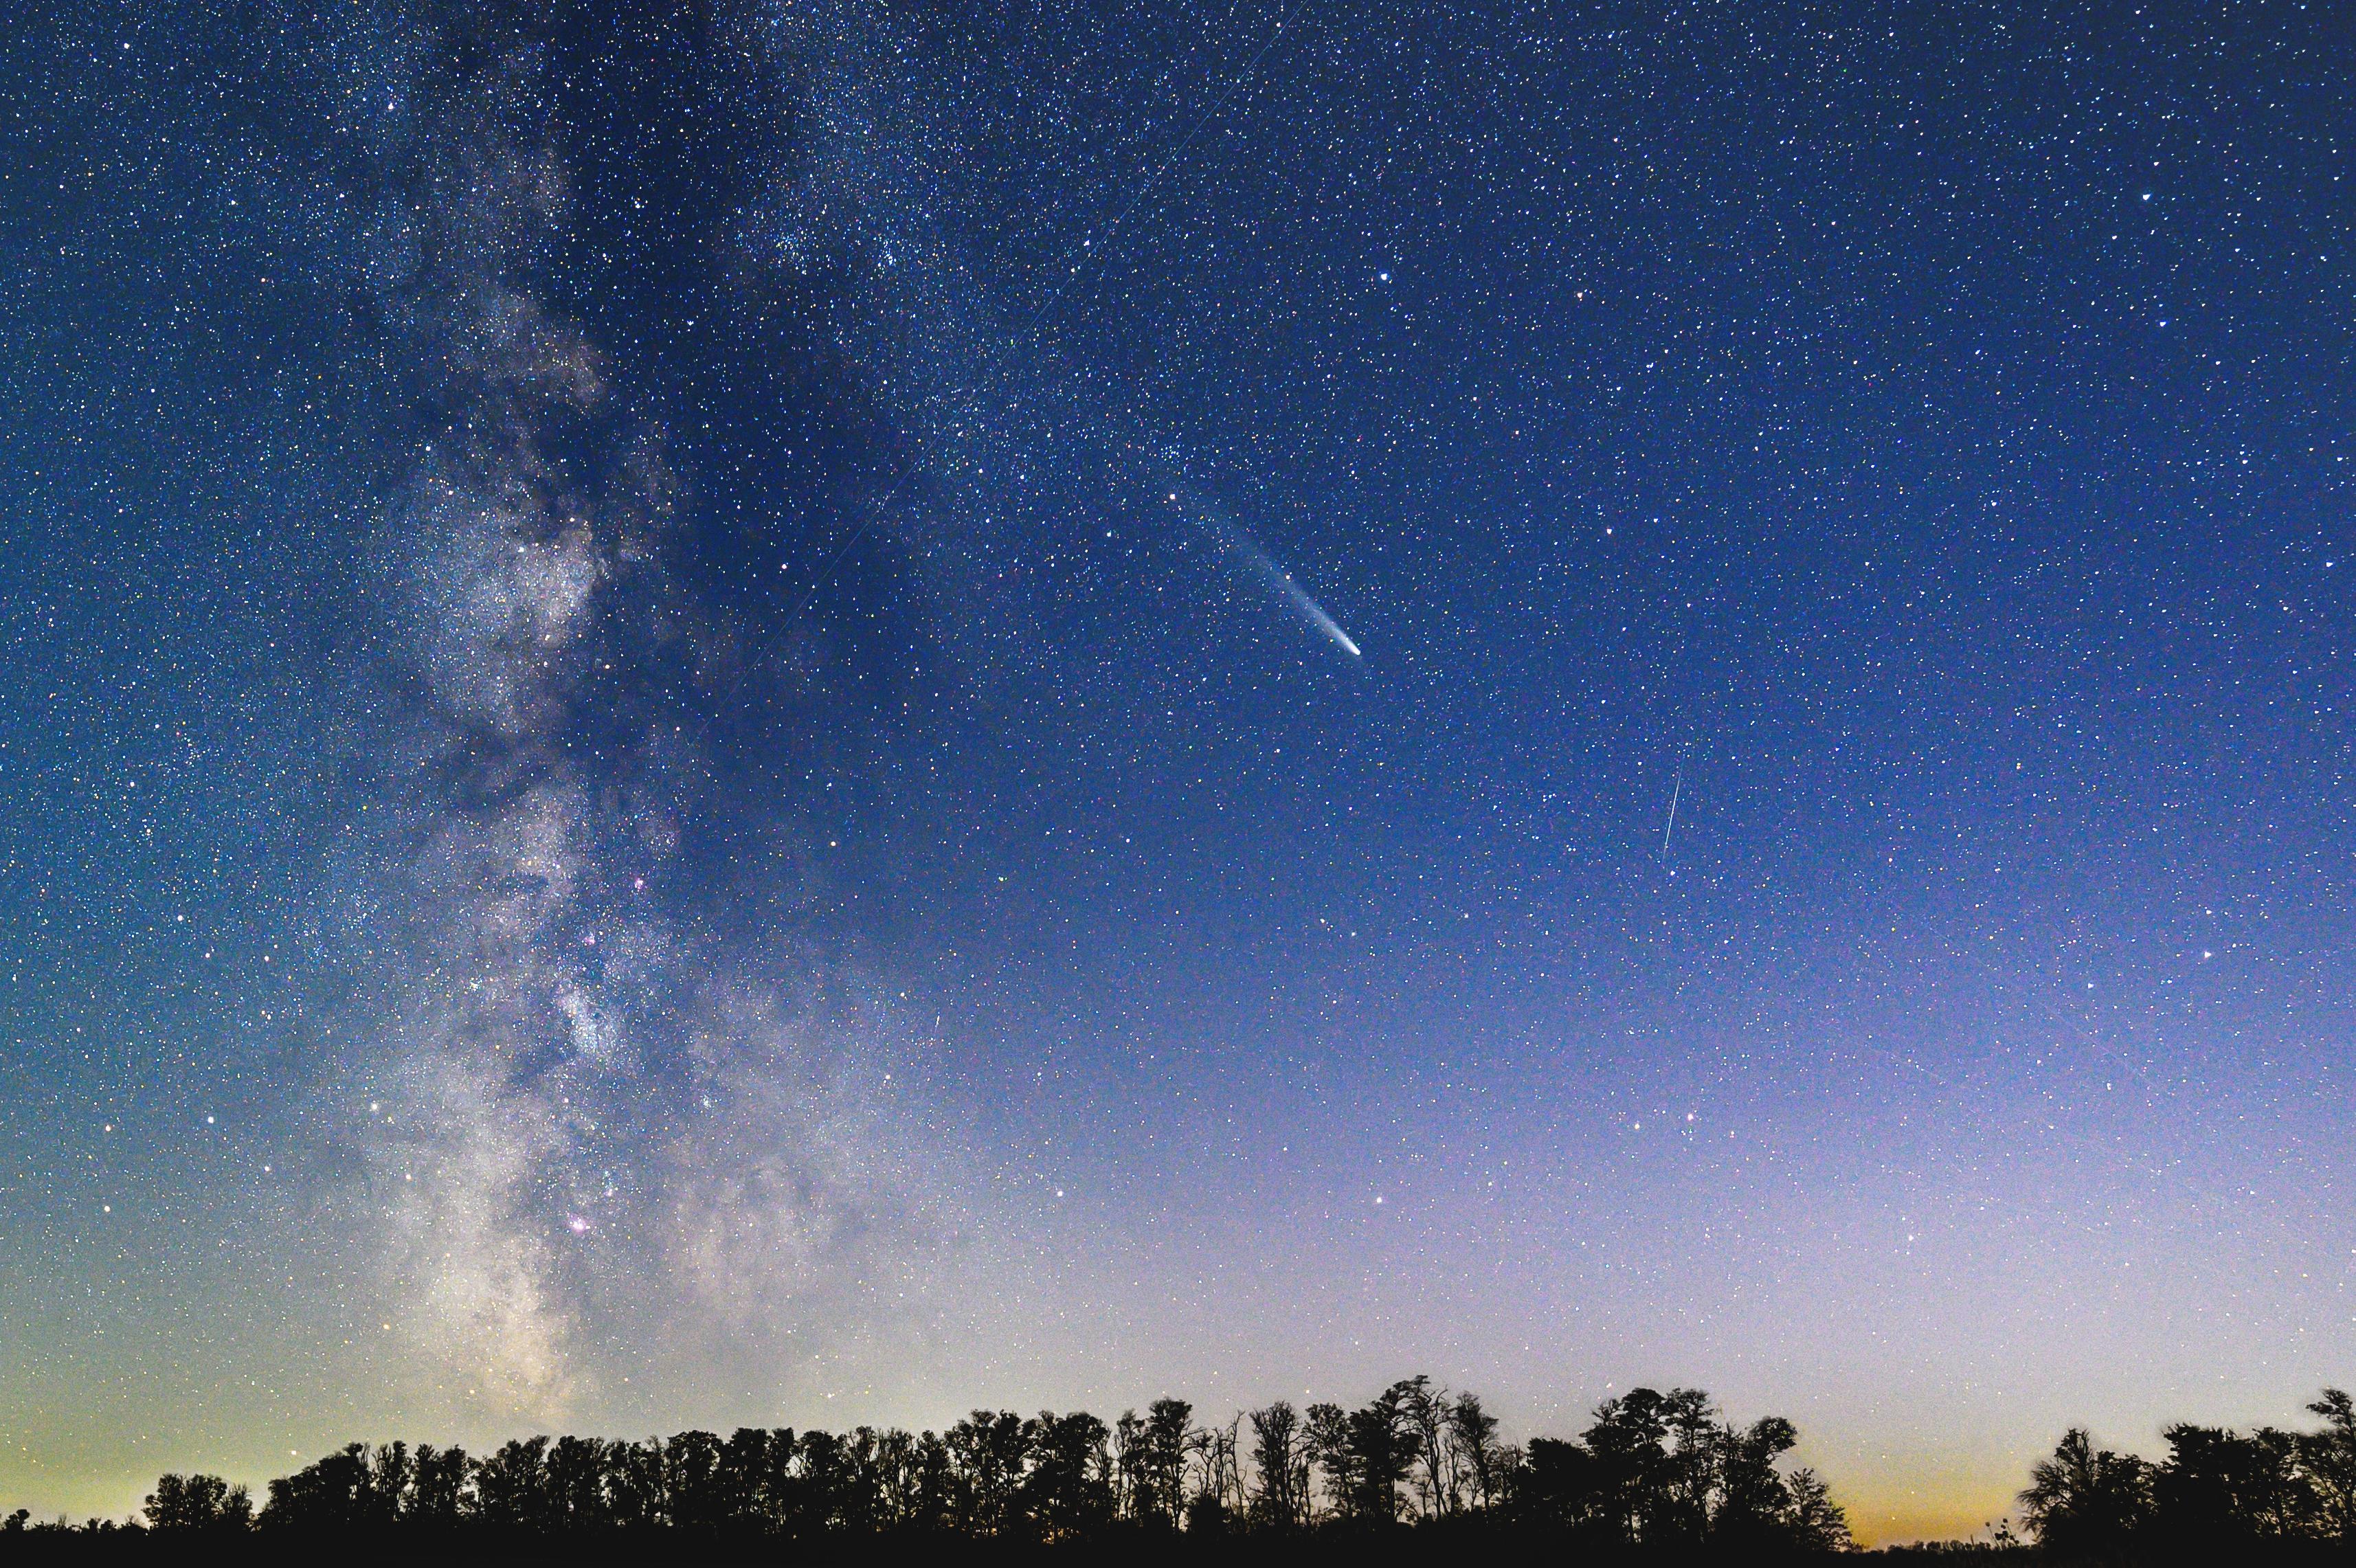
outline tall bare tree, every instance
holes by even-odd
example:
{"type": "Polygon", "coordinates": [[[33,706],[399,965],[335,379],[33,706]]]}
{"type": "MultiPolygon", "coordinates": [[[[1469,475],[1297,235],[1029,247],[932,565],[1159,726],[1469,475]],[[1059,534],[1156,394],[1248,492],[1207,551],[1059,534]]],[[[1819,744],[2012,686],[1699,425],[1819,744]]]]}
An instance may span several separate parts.
{"type": "Polygon", "coordinates": [[[1290,1531],[1309,1523],[1312,1507],[1312,1448],[1299,1414],[1288,1402],[1280,1400],[1248,1415],[1252,1433],[1251,1458],[1257,1484],[1248,1509],[1255,1523],[1290,1531]]]}

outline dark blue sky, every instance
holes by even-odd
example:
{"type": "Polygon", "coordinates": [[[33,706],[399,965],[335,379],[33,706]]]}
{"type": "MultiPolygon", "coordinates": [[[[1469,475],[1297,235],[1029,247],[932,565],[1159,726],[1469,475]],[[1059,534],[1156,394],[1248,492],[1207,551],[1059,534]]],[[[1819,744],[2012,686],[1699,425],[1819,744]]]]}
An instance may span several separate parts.
{"type": "Polygon", "coordinates": [[[550,14],[384,4],[48,7],[10,30],[3,54],[0,779],[0,1225],[25,1241],[0,1272],[0,1504],[116,1508],[165,1465],[253,1472],[344,1437],[764,1420],[937,1422],[977,1401],[1113,1407],[1177,1387],[1213,1408],[1430,1369],[1541,1431],[1634,1380],[1676,1379],[1793,1416],[1869,1534],[1976,1525],[2069,1420],[2136,1444],[2167,1416],[2278,1420],[2349,1368],[2351,394],[2347,31],[2327,6],[1507,6],[565,5],[550,14]]]}

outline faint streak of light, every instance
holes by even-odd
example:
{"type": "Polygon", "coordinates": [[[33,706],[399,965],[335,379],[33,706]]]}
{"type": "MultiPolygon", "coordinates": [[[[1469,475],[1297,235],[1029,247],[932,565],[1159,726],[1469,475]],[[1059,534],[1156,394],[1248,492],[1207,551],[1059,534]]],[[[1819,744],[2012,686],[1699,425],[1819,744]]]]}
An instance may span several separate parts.
{"type": "Polygon", "coordinates": [[[1680,762],[1676,773],[1661,854],[1664,865],[1667,863],[1671,840],[1673,834],[1682,787],[1682,762],[1680,762]]]}

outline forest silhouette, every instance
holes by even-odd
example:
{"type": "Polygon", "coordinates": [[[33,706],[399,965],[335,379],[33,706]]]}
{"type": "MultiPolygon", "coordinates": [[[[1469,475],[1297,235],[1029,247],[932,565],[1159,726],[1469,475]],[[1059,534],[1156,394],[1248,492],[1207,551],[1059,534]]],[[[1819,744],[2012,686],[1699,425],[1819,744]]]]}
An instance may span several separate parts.
{"type": "MultiPolygon", "coordinates": [[[[48,1543],[209,1553],[496,1556],[526,1560],[674,1556],[734,1561],[844,1561],[911,1552],[966,1557],[1122,1550],[1133,1557],[1373,1558],[1451,1548],[1531,1560],[1787,1561],[1854,1550],[1845,1513],[1813,1471],[1789,1463],[1799,1433],[1784,1417],[1730,1423],[1701,1391],[1639,1389],[1604,1402],[1580,1436],[1508,1443],[1481,1400],[1418,1377],[1396,1382],[1361,1408],[1277,1402],[1215,1425],[1198,1423],[1188,1402],[1166,1397],[1108,1423],[1093,1414],[978,1411],[941,1433],[860,1427],[847,1434],[747,1427],[628,1442],[580,1436],[517,1438],[479,1457],[454,1446],[352,1444],[269,1484],[262,1501],[219,1476],[165,1474],[132,1522],[37,1523],[23,1509],[0,1521],[0,1561],[48,1543]]],[[[2101,1449],[2075,1428],[2032,1470],[2018,1513],[1979,1541],[1912,1548],[1912,1552],[2072,1562],[2356,1560],[2356,1402],[2334,1388],[2308,1407],[2321,1423],[2308,1432],[2172,1425],[2159,1461],[2101,1449]]]]}

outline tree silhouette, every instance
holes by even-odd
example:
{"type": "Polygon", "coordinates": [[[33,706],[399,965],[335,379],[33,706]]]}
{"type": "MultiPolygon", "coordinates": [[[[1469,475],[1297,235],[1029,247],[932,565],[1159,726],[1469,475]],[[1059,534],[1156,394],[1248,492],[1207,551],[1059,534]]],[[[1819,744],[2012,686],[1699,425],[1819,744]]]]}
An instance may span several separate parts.
{"type": "MultiPolygon", "coordinates": [[[[1820,1477],[1791,1463],[1800,1434],[1783,1417],[1727,1422],[1700,1390],[1638,1388],[1602,1402],[1578,1439],[1537,1435],[1516,1447],[1478,1398],[1418,1376],[1394,1382],[1361,1407],[1275,1402],[1215,1427],[1199,1424],[1190,1403],[1166,1396],[1109,1425],[1088,1412],[975,1411],[942,1434],[858,1427],[847,1434],[749,1427],[629,1441],[580,1435],[517,1437],[479,1458],[453,1446],[350,1444],[270,1483],[258,1516],[245,1490],[215,1475],[160,1477],[132,1536],[182,1541],[265,1531],[288,1541],[496,1551],[677,1537],[729,1554],[757,1541],[853,1548],[887,1540],[1040,1545],[1208,1543],[1238,1536],[1344,1541],[1353,1552],[1386,1530],[1608,1557],[1768,1559],[1849,1549],[1847,1520],[1820,1477]]],[[[2356,1547],[2356,1400],[2329,1388],[2307,1409],[2320,1423],[2309,1432],[2174,1424],[2160,1462],[2100,1448],[2078,1427],[2034,1466],[2020,1498],[2027,1534],[2056,1559],[2179,1555],[2222,1563],[2326,1543],[2340,1556],[2356,1547]]],[[[0,1535],[119,1530],[112,1522],[39,1524],[21,1509],[0,1523],[0,1535]]]]}
{"type": "Polygon", "coordinates": [[[1590,1510],[1598,1533],[1615,1546],[1652,1544],[1662,1539],[1672,1513],[1673,1467],[1667,1450],[1670,1432],[1665,1399],[1653,1390],[1641,1388],[1601,1404],[1582,1444],[1590,1457],[1595,1497],[1590,1510]]]}
{"type": "Polygon", "coordinates": [[[1843,1551],[1851,1543],[1846,1519],[1819,1477],[1805,1469],[1785,1469],[1782,1462],[1797,1442],[1796,1428],[1781,1417],[1767,1417],[1745,1428],[1719,1423],[1707,1397],[1695,1391],[1638,1390],[1602,1403],[1581,1441],[1534,1438],[1509,1470],[1511,1511],[1532,1529],[1578,1539],[1601,1551],[1783,1552],[1843,1551]]]}
{"type": "Polygon", "coordinates": [[[1790,1500],[1786,1527],[1790,1543],[1804,1553],[1847,1552],[1854,1544],[1846,1513],[1831,1496],[1828,1487],[1811,1468],[1796,1467],[1786,1479],[1790,1500]]]}
{"type": "Polygon", "coordinates": [[[1614,1517],[1607,1507],[1603,1469],[1591,1446],[1580,1443],[1540,1436],[1526,1445],[1523,1468],[1515,1480],[1513,1501],[1523,1520],[1544,1533],[1608,1541],[1615,1539],[1614,1517]]]}
{"type": "Polygon", "coordinates": [[[2346,1391],[2328,1387],[2318,1400],[2306,1407],[2308,1412],[2323,1419],[2323,1429],[2299,1439],[2299,1462],[2314,1493],[2321,1530],[2330,1538],[2345,1541],[2356,1540],[2356,1403],[2346,1391]]]}
{"type": "Polygon", "coordinates": [[[1436,1386],[1429,1377],[1420,1375],[1396,1384],[1398,1433],[1408,1451],[1415,1513],[1424,1520],[1445,1519],[1456,1511],[1458,1488],[1451,1433],[1452,1401],[1446,1388],[1436,1386]]]}
{"type": "Polygon", "coordinates": [[[546,1494],[544,1462],[550,1439],[542,1435],[509,1441],[484,1460],[476,1472],[476,1512],[478,1519],[493,1528],[512,1532],[542,1532],[561,1523],[561,1515],[546,1494]]]}
{"type": "Polygon", "coordinates": [[[1194,1466],[1194,1484],[1186,1504],[1186,1527],[1190,1533],[1226,1533],[1242,1517],[1246,1505],[1240,1442],[1240,1415],[1223,1426],[1198,1427],[1190,1434],[1189,1446],[1194,1466]]]}
{"type": "Polygon", "coordinates": [[[988,1538],[1004,1534],[1032,1446],[1033,1430],[1023,1419],[1011,1412],[977,1411],[947,1434],[954,1501],[951,1512],[960,1534],[988,1538]]]}
{"type": "MultiPolygon", "coordinates": [[[[262,1520],[264,1523],[316,1533],[356,1532],[365,1528],[372,1511],[371,1494],[374,1479],[366,1445],[356,1443],[326,1456],[292,1476],[271,1480],[262,1520]]],[[[479,1471],[473,1479],[479,1492],[479,1471]]]]}
{"type": "Polygon", "coordinates": [[[1258,1482],[1248,1505],[1249,1520],[1258,1526],[1290,1532],[1309,1523],[1312,1503],[1311,1488],[1313,1456],[1297,1412],[1288,1402],[1278,1401],[1248,1415],[1252,1433],[1250,1459],[1258,1482]]]}
{"type": "Polygon", "coordinates": [[[2019,1495],[2029,1528],[2038,1544],[2065,1552],[2098,1552],[2116,1551],[2134,1539],[2148,1520],[2153,1499],[2151,1466],[2142,1459],[2094,1448],[2085,1428],[2072,1428],[2063,1435],[2053,1455],[2032,1466],[2030,1486],[2019,1495]]]}
{"type": "MultiPolygon", "coordinates": [[[[247,1487],[230,1484],[217,1476],[203,1474],[186,1476],[167,1474],[159,1477],[154,1491],[145,1498],[143,1511],[150,1530],[176,1535],[214,1535],[243,1532],[251,1525],[253,1510],[247,1487]]],[[[17,1529],[29,1515],[21,1511],[12,1519],[17,1529]]]]}
{"type": "MultiPolygon", "coordinates": [[[[1307,1406],[1302,1441],[1316,1481],[1322,1482],[1326,1506],[1338,1515],[1345,1515],[1357,1490],[1348,1415],[1338,1404],[1321,1401],[1307,1406]]],[[[1313,1513],[1317,1506],[1312,1493],[1308,1510],[1313,1513]]]]}
{"type": "Polygon", "coordinates": [[[663,1444],[656,1438],[640,1442],[616,1442],[605,1444],[605,1493],[608,1510],[617,1529],[644,1531],[669,1524],[668,1495],[665,1479],[663,1444]]]}
{"type": "Polygon", "coordinates": [[[1794,1501],[1789,1484],[1775,1464],[1797,1444],[1797,1430],[1783,1417],[1767,1417],[1744,1429],[1725,1428],[1719,1434],[1716,1470],[1717,1497],[1708,1517],[1708,1530],[1713,1538],[1762,1543],[1781,1539],[1794,1501]]]}
{"type": "Polygon", "coordinates": [[[1407,1409],[1414,1392],[1414,1380],[1393,1384],[1368,1404],[1348,1414],[1344,1427],[1354,1490],[1345,1507],[1349,1518],[1365,1524],[1390,1524],[1398,1519],[1402,1501],[1400,1491],[1415,1463],[1416,1447],[1407,1409]]]}
{"type": "Polygon", "coordinates": [[[1193,1437],[1192,1407],[1188,1402],[1164,1396],[1152,1402],[1142,1423],[1134,1431],[1129,1462],[1132,1475],[1130,1491],[1136,1518],[1176,1530],[1182,1524],[1186,1498],[1186,1466],[1193,1437]]]}
{"type": "Polygon", "coordinates": [[[396,1511],[400,1518],[421,1525],[445,1530],[456,1526],[466,1507],[474,1465],[463,1448],[440,1448],[420,1444],[412,1460],[408,1495],[398,1501],[396,1511]]]}
{"type": "Polygon", "coordinates": [[[1499,1441],[1499,1421],[1486,1412],[1478,1396],[1468,1391],[1459,1395],[1447,1411],[1452,1475],[1474,1511],[1486,1513],[1504,1498],[1505,1482],[1518,1459],[1518,1452],[1499,1441]]]}
{"type": "Polygon", "coordinates": [[[1044,1412],[1035,1423],[1033,1463],[1022,1484],[1022,1511],[1033,1538],[1049,1542],[1089,1539],[1102,1532],[1114,1518],[1116,1500],[1108,1427],[1096,1416],[1080,1412],[1060,1416],[1044,1412]]]}
{"type": "Polygon", "coordinates": [[[2153,1517],[2165,1520],[2171,1538],[2183,1545],[2219,1550],[2300,1535],[2316,1511],[2316,1492],[2298,1466],[2297,1440],[2290,1434],[2266,1427],[2246,1435],[2214,1427],[2178,1424],[2164,1433],[2171,1454],[2152,1474],[2153,1517]]]}

